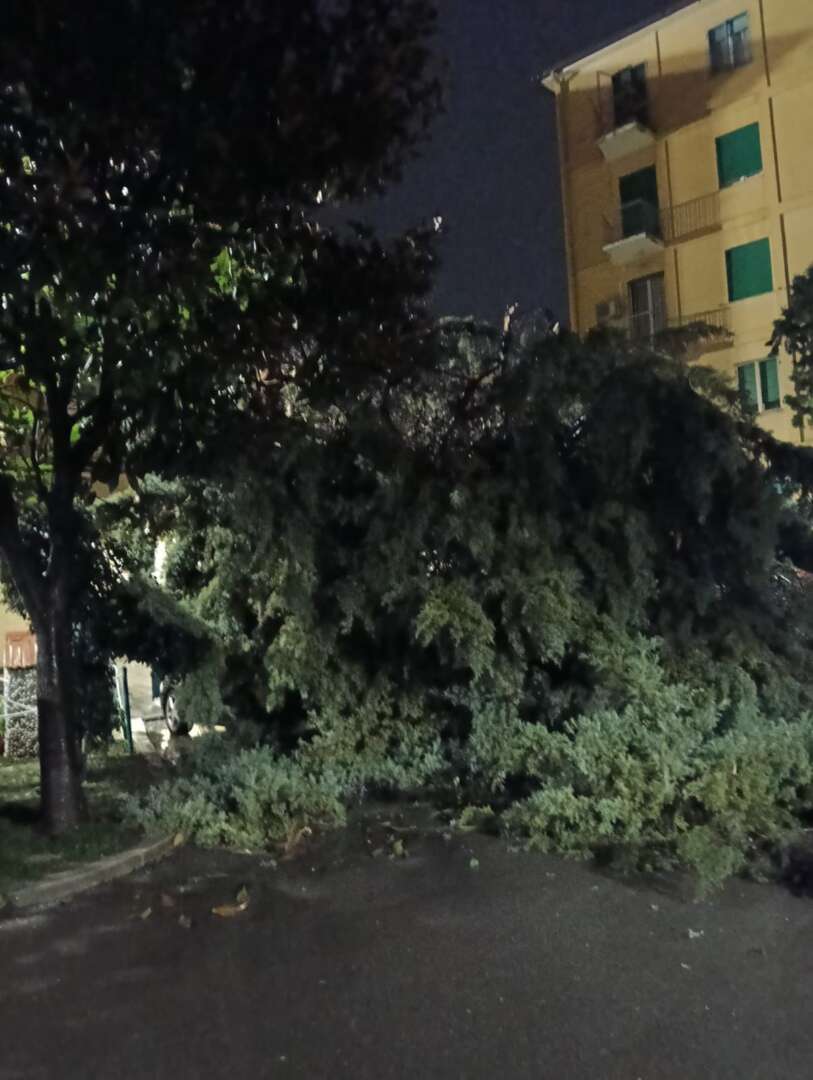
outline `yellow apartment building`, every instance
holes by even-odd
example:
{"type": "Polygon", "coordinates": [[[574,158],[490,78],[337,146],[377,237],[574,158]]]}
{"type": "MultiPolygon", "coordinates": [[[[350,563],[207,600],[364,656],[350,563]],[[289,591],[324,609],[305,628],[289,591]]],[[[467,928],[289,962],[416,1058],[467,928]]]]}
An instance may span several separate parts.
{"type": "Polygon", "coordinates": [[[790,282],[813,263],[813,0],[692,0],[675,5],[612,41],[558,65],[543,76],[543,85],[556,96],[571,323],[581,334],[598,325],[614,325],[645,339],[664,329],[702,320],[727,331],[726,337],[715,338],[700,361],[728,374],[759,411],[761,424],[782,439],[801,440],[783,397],[792,391],[790,356],[769,357],[767,345],[774,321],[787,303],[790,282]]]}

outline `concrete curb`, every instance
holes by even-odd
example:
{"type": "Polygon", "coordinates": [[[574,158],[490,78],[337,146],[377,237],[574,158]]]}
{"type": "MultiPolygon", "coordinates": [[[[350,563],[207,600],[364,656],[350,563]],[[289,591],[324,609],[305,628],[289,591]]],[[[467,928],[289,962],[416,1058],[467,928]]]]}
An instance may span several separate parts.
{"type": "Polygon", "coordinates": [[[50,907],[64,902],[79,894],[127,875],[163,858],[178,846],[172,837],[144,843],[120,853],[106,857],[92,863],[53,874],[36,883],[9,892],[6,896],[7,907],[0,906],[0,918],[18,915],[30,909],[50,907]]]}

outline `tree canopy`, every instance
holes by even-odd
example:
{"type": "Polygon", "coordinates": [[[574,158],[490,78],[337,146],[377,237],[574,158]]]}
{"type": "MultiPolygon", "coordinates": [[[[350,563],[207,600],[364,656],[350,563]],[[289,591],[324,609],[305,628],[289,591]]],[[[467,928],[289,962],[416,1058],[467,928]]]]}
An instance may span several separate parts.
{"type": "Polygon", "coordinates": [[[433,259],[428,233],[415,233],[384,247],[361,229],[340,234],[319,223],[322,207],[379,189],[397,178],[439,106],[439,84],[431,50],[435,11],[425,0],[287,0],[281,3],[205,0],[27,3],[11,0],[0,16],[0,352],[2,452],[0,463],[0,549],[38,638],[40,662],[40,741],[45,815],[53,826],[70,825],[81,811],[75,744],[81,724],[75,705],[72,637],[80,604],[99,569],[93,523],[84,511],[103,485],[114,489],[123,473],[134,486],[146,470],[172,476],[204,468],[216,457],[227,422],[253,399],[274,397],[282,370],[297,365],[301,391],[351,393],[354,381],[406,354],[395,342],[420,339],[421,305],[433,259]]]}

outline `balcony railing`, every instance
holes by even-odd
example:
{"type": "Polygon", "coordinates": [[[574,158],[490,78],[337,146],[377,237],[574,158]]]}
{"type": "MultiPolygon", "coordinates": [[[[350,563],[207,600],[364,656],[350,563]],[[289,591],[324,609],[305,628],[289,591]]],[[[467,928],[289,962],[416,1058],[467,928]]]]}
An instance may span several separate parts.
{"type": "Polygon", "coordinates": [[[719,228],[721,223],[719,191],[699,198],[661,210],[662,232],[668,243],[674,243],[687,238],[719,228]]]}
{"type": "Polygon", "coordinates": [[[720,307],[702,312],[685,315],[669,319],[667,330],[697,330],[698,341],[702,342],[702,352],[710,352],[731,347],[734,342],[734,335],[731,329],[730,307],[720,307]]]}
{"type": "Polygon", "coordinates": [[[707,326],[730,334],[730,307],[721,307],[706,311],[670,318],[668,324],[669,328],[681,329],[696,326],[707,326]]]}
{"type": "Polygon", "coordinates": [[[714,193],[676,206],[660,208],[645,200],[637,200],[624,204],[609,219],[605,219],[605,250],[613,245],[644,236],[657,241],[659,246],[666,243],[672,244],[719,228],[721,223],[719,193],[714,193]]]}
{"type": "Polygon", "coordinates": [[[731,346],[733,342],[733,335],[730,328],[730,308],[724,307],[677,317],[666,317],[666,313],[657,302],[651,309],[628,314],[620,328],[632,339],[639,342],[654,341],[674,331],[696,329],[698,333],[698,341],[702,341],[702,352],[708,352],[731,346]],[[706,328],[710,328],[711,332],[704,340],[702,332],[706,328]]]}

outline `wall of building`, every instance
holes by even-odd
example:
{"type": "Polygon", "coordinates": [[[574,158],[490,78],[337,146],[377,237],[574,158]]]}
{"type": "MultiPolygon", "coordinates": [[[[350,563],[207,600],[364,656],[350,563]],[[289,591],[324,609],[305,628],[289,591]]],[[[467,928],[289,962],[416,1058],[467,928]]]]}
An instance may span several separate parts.
{"type": "Polygon", "coordinates": [[[7,633],[14,632],[14,633],[27,631],[29,626],[26,620],[20,616],[4,607],[0,603],[0,647],[5,641],[5,637],[7,633]]]}
{"type": "MultiPolygon", "coordinates": [[[[615,296],[625,301],[630,280],[663,271],[669,317],[675,320],[725,307],[734,343],[702,359],[735,379],[737,365],[765,357],[773,323],[787,303],[790,280],[813,264],[813,139],[810,134],[813,111],[813,3],[809,0],[703,0],[564,70],[558,93],[560,136],[570,243],[571,322],[583,333],[597,323],[596,306],[615,296]],[[679,207],[718,193],[716,137],[759,122],[763,173],[719,191],[719,226],[667,245],[662,253],[624,268],[613,265],[604,250],[610,224],[620,211],[619,177],[654,164],[657,170],[660,207],[679,207]],[[656,137],[654,146],[612,163],[606,162],[598,144],[612,106],[612,74],[628,66],[646,63],[651,125],[656,137]],[[729,305],[725,259],[727,249],[764,237],[770,240],[774,291],[729,305]],[[713,75],[709,59],[708,32],[712,27],[748,11],[753,61],[733,71],[713,75]]],[[[799,440],[787,406],[762,414],[764,425],[783,438],[799,440]]],[[[790,358],[781,356],[779,372],[781,396],[790,392],[790,358]]]]}

